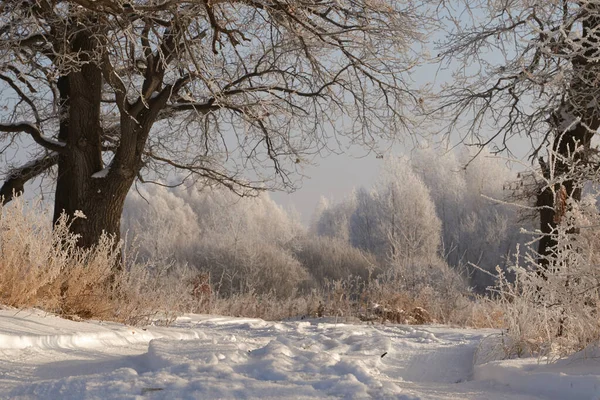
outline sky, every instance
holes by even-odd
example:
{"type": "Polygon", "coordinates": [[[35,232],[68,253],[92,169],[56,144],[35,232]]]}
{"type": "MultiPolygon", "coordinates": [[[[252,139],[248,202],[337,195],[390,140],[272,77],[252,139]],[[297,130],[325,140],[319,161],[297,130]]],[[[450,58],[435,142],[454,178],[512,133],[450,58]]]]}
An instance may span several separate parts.
{"type": "Polygon", "coordinates": [[[334,202],[340,201],[346,196],[350,194],[353,188],[364,187],[370,187],[376,178],[379,167],[383,163],[383,159],[378,159],[374,153],[365,155],[366,151],[355,150],[348,153],[340,154],[332,154],[324,158],[320,157],[314,160],[315,164],[307,167],[303,173],[308,176],[303,179],[301,188],[292,193],[275,192],[270,195],[275,201],[286,208],[293,208],[298,212],[302,222],[308,226],[315,207],[322,196],[334,202]]]}

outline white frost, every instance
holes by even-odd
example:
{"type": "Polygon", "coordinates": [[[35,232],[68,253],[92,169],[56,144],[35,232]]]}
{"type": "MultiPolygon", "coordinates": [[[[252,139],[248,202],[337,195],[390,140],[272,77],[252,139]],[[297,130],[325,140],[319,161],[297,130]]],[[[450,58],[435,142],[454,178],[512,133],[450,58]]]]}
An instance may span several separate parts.
{"type": "Polygon", "coordinates": [[[559,132],[564,133],[562,132],[567,132],[574,129],[578,125],[581,120],[579,117],[575,117],[573,114],[565,112],[564,110],[561,110],[561,118],[562,120],[558,128],[559,132]]]}
{"type": "MultiPolygon", "coordinates": [[[[42,139],[47,142],[56,146],[65,147],[66,147],[66,143],[61,141],[50,138],[49,138],[42,136],[42,139]]],[[[39,130],[39,129],[34,123],[30,122],[20,122],[16,124],[10,124],[14,126],[23,125],[27,125],[31,127],[32,129],[39,130]]]]}
{"type": "Polygon", "coordinates": [[[36,165],[46,158],[51,157],[53,157],[58,154],[55,152],[51,152],[47,155],[44,155],[37,158],[33,159],[25,164],[11,170],[8,175],[11,176],[17,176],[25,169],[32,167],[36,165]]]}

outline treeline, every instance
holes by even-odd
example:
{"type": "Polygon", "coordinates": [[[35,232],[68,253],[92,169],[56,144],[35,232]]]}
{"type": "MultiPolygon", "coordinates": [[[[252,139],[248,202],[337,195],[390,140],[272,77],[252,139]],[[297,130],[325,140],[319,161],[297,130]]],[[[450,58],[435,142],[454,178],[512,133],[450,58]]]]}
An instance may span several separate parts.
{"type": "Polygon", "coordinates": [[[409,158],[390,158],[385,161],[376,182],[369,188],[360,188],[334,204],[322,198],[315,210],[310,227],[304,229],[297,216],[285,211],[265,194],[252,198],[240,198],[225,189],[192,186],[169,189],[161,186],[145,186],[129,194],[123,218],[123,227],[129,238],[133,237],[141,257],[163,262],[173,260],[210,275],[211,285],[222,295],[256,292],[289,294],[294,291],[308,291],[351,276],[366,280],[392,275],[410,287],[437,287],[451,281],[463,289],[467,283],[481,292],[492,281],[488,275],[470,267],[470,262],[492,272],[497,265],[503,267],[519,239],[517,208],[491,199],[503,200],[506,196],[505,185],[513,176],[503,161],[481,154],[474,160],[470,152],[439,154],[431,150],[419,150],[409,158]]]}
{"type": "Polygon", "coordinates": [[[312,222],[311,231],[319,236],[336,237],[375,256],[382,263],[438,257],[456,270],[469,276],[471,285],[481,291],[494,282],[493,278],[473,265],[493,273],[497,265],[504,269],[517,243],[526,241],[527,237],[521,234],[519,228],[531,225],[532,221],[520,220],[520,210],[512,201],[508,203],[510,183],[516,178],[506,163],[484,151],[475,157],[475,153],[467,150],[457,153],[451,152],[441,155],[432,150],[418,150],[408,158],[394,158],[386,160],[378,179],[370,189],[360,188],[342,201],[332,204],[325,199],[321,200],[312,222]]]}

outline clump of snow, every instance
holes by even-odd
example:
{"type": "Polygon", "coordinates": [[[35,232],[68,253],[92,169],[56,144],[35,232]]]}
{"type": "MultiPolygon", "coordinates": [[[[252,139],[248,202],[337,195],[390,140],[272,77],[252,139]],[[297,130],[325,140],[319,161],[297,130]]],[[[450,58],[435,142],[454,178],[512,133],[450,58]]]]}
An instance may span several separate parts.
{"type": "Polygon", "coordinates": [[[110,171],[110,165],[91,175],[92,178],[106,178],[106,177],[110,171]]]}

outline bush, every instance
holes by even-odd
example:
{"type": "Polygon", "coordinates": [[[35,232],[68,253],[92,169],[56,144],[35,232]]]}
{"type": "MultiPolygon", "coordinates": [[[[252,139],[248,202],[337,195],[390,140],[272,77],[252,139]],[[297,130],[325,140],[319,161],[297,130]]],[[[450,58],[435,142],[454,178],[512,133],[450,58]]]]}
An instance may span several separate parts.
{"type": "Polygon", "coordinates": [[[36,307],[70,317],[108,319],[131,323],[137,323],[147,320],[158,313],[181,312],[189,298],[189,294],[181,277],[187,273],[183,268],[173,268],[172,264],[159,267],[120,259],[123,251],[122,243],[116,243],[112,237],[103,236],[97,245],[89,249],[76,247],[77,237],[69,232],[70,221],[65,217],[61,217],[53,229],[48,212],[38,207],[27,208],[20,198],[5,206],[0,206],[0,304],[16,307],[36,307]],[[122,268],[114,270],[119,263],[122,268]]]}
{"type": "Polygon", "coordinates": [[[270,293],[281,297],[298,289],[308,280],[309,276],[305,268],[293,256],[277,245],[272,243],[246,239],[235,240],[227,236],[215,236],[207,239],[198,244],[195,266],[198,270],[209,274],[217,293],[226,297],[238,294],[247,294],[253,292],[261,295],[270,293]]]}
{"type": "Polygon", "coordinates": [[[375,294],[378,303],[396,308],[400,308],[406,311],[419,307],[424,308],[436,320],[441,323],[464,323],[459,315],[465,307],[469,306],[467,299],[470,294],[470,290],[464,277],[451,268],[442,260],[436,257],[430,257],[411,260],[397,260],[392,263],[389,269],[372,284],[370,290],[375,294]]]}
{"type": "Polygon", "coordinates": [[[571,202],[562,221],[551,234],[558,244],[545,259],[547,266],[543,265],[539,256],[533,251],[529,251],[522,257],[517,256],[516,261],[511,269],[515,274],[514,283],[507,280],[503,272],[498,271],[497,283],[493,289],[495,295],[494,302],[504,309],[504,322],[511,345],[506,349],[508,356],[518,356],[528,354],[556,357],[578,351],[590,344],[600,340],[600,322],[598,318],[600,309],[600,232],[597,228],[600,224],[600,217],[596,205],[596,196],[589,196],[579,203],[571,202]]]}
{"type": "Polygon", "coordinates": [[[372,255],[355,248],[343,240],[331,237],[307,236],[298,239],[294,246],[294,255],[299,261],[308,271],[312,277],[314,287],[322,287],[328,281],[340,280],[352,276],[357,276],[366,281],[374,273],[379,269],[377,262],[372,255]]]}

